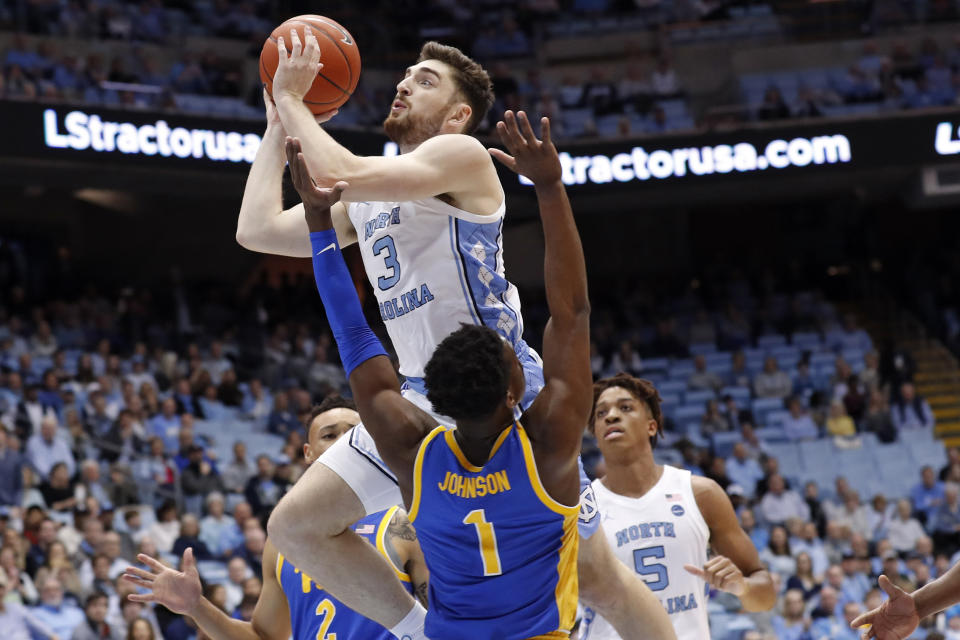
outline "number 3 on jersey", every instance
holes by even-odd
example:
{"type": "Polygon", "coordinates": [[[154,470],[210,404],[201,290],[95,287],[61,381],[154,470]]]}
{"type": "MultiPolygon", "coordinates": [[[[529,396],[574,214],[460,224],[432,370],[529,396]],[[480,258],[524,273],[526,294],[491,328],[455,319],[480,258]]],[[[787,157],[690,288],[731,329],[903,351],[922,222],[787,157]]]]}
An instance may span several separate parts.
{"type": "Polygon", "coordinates": [[[502,574],[501,563],[493,524],[486,521],[484,509],[472,510],[463,520],[463,524],[474,524],[479,540],[479,545],[484,572],[484,576],[496,576],[502,574]]]}
{"type": "Polygon", "coordinates": [[[316,640],[337,640],[337,633],[332,633],[328,634],[327,632],[332,624],[334,618],[336,614],[336,609],[334,604],[329,599],[325,599],[318,604],[315,615],[322,616],[320,624],[319,630],[316,636],[316,640]]]}
{"type": "Polygon", "coordinates": [[[389,235],[386,235],[376,241],[372,246],[373,254],[378,257],[385,251],[384,261],[385,267],[391,270],[391,274],[387,277],[382,276],[378,277],[377,283],[379,288],[384,291],[390,289],[399,281],[401,272],[400,266],[397,260],[397,253],[393,238],[389,235]]]}
{"type": "Polygon", "coordinates": [[[665,557],[664,547],[662,545],[648,548],[634,550],[635,571],[642,576],[655,576],[658,578],[652,581],[644,579],[647,585],[652,591],[658,591],[666,588],[669,584],[669,578],[666,566],[661,563],[646,563],[647,558],[661,559],[665,557]]]}

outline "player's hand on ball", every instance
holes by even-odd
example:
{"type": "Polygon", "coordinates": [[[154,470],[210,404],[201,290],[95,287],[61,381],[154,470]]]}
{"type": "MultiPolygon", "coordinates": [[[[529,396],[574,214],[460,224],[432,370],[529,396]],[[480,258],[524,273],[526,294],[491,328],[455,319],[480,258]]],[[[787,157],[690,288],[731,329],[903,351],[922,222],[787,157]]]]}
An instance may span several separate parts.
{"type": "Polygon", "coordinates": [[[525,112],[520,110],[516,115],[511,111],[505,111],[504,120],[497,123],[497,131],[508,153],[492,148],[488,150],[493,157],[512,170],[528,178],[537,186],[541,186],[561,181],[562,171],[556,149],[551,140],[549,119],[544,116],[541,120],[542,141],[537,139],[525,112]]]}
{"type": "Polygon", "coordinates": [[[683,566],[688,572],[705,580],[711,587],[740,596],[745,592],[747,587],[745,578],[742,572],[733,561],[724,556],[716,556],[711,559],[701,568],[687,564],[683,566]]]}
{"type": "Polygon", "coordinates": [[[881,640],[904,640],[909,637],[918,626],[920,621],[915,602],[912,596],[893,584],[885,575],[881,575],[878,581],[879,585],[888,594],[889,599],[879,607],[860,616],[851,622],[850,627],[856,629],[864,626],[868,626],[862,633],[862,638],[881,640]]]}
{"type": "Polygon", "coordinates": [[[145,554],[139,554],[138,559],[150,568],[150,572],[136,567],[128,567],[122,576],[126,580],[151,592],[144,594],[131,594],[128,598],[132,601],[145,603],[158,602],[175,613],[189,615],[200,602],[202,595],[202,587],[191,547],[184,551],[181,564],[181,572],[166,566],[157,560],[145,554]]]}
{"type": "Polygon", "coordinates": [[[310,175],[302,150],[300,142],[297,138],[287,137],[285,143],[285,152],[290,170],[291,180],[295,188],[301,197],[309,223],[310,217],[328,212],[331,206],[341,199],[342,193],[349,186],[347,182],[339,181],[331,188],[325,188],[319,187],[310,175]]]}
{"type": "Polygon", "coordinates": [[[279,61],[273,81],[272,91],[275,99],[279,100],[285,97],[298,101],[302,101],[323,65],[320,61],[320,48],[315,36],[311,33],[306,36],[306,44],[302,43],[296,29],[291,29],[290,36],[292,51],[288,53],[286,47],[284,38],[279,36],[277,44],[279,61]]]}

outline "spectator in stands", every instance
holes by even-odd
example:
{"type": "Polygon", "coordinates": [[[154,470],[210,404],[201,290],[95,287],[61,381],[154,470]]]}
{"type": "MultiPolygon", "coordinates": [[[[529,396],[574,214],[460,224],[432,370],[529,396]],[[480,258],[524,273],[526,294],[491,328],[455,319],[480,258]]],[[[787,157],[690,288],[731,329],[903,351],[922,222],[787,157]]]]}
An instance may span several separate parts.
{"type": "Polygon", "coordinates": [[[857,320],[855,314],[845,314],[843,322],[843,327],[833,332],[828,333],[827,337],[828,347],[834,350],[851,350],[866,353],[873,349],[873,345],[872,340],[866,331],[858,326],[857,320]]]}
{"type": "Polygon", "coordinates": [[[733,354],[731,371],[726,376],[725,386],[734,387],[742,387],[751,388],[751,376],[747,368],[745,355],[743,351],[739,350],[733,354]]]}
{"type": "Polygon", "coordinates": [[[688,379],[687,383],[688,389],[699,390],[711,390],[716,392],[723,386],[723,382],[717,374],[707,371],[706,358],[702,355],[697,355],[694,359],[694,364],[695,370],[688,379]]]}
{"type": "Polygon", "coordinates": [[[914,510],[919,520],[926,524],[932,525],[937,512],[944,501],[945,495],[945,485],[936,479],[933,468],[928,465],[921,468],[921,482],[912,488],[910,495],[914,510]]]}
{"type": "Polygon", "coordinates": [[[254,466],[248,459],[246,455],[246,444],[239,440],[234,443],[233,450],[233,459],[222,471],[221,477],[225,490],[235,493],[239,493],[243,492],[246,486],[247,482],[255,473],[254,466]]]}
{"type": "Polygon", "coordinates": [[[59,515],[65,520],[69,518],[69,515],[78,504],[73,485],[65,462],[56,462],[52,468],[48,479],[42,482],[40,490],[47,508],[59,515]]]}
{"type": "Polygon", "coordinates": [[[134,469],[134,476],[142,492],[152,500],[154,495],[173,495],[176,489],[177,478],[179,474],[176,466],[165,451],[164,441],[159,437],[154,437],[150,439],[148,452],[146,456],[138,460],[134,469]]]}
{"type": "Polygon", "coordinates": [[[245,415],[255,420],[267,419],[271,411],[273,405],[272,400],[272,395],[264,387],[262,383],[259,379],[255,378],[250,381],[248,388],[248,392],[244,396],[241,408],[245,415]]]}
{"type": "Polygon", "coordinates": [[[794,589],[787,591],[783,599],[782,614],[774,617],[772,621],[777,640],[805,640],[808,636],[812,621],[805,615],[803,593],[798,590],[794,589]]]}
{"type": "Polygon", "coordinates": [[[793,395],[803,398],[817,390],[817,383],[811,370],[809,358],[804,357],[797,363],[797,371],[793,381],[793,395]]]}
{"type": "Polygon", "coordinates": [[[243,583],[252,573],[243,558],[235,556],[231,558],[227,564],[227,580],[224,584],[226,591],[226,596],[225,611],[233,611],[239,605],[243,598],[243,583]]]}
{"type": "Polygon", "coordinates": [[[257,474],[249,479],[244,492],[246,498],[256,515],[261,516],[269,512],[277,503],[283,494],[282,486],[276,482],[274,478],[275,467],[269,456],[261,453],[256,459],[257,469],[257,474]]]}
{"type": "Polygon", "coordinates": [[[85,618],[76,628],[70,640],[120,640],[124,637],[120,629],[112,628],[106,621],[108,610],[108,595],[99,591],[93,593],[87,597],[84,608],[85,618]]]}
{"type": "Polygon", "coordinates": [[[754,545],[758,552],[768,547],[770,534],[768,529],[757,524],[755,519],[754,512],[750,509],[744,509],[739,513],[741,525],[744,530],[750,537],[754,545]]]}
{"type": "Polygon", "coordinates": [[[841,569],[843,573],[842,593],[842,600],[845,602],[862,602],[866,594],[870,588],[870,581],[865,574],[860,569],[860,563],[855,554],[851,553],[846,553],[842,556],[841,569]]]}
{"type": "Polygon", "coordinates": [[[816,439],[819,435],[819,430],[810,415],[803,407],[801,398],[794,396],[789,399],[787,403],[789,415],[784,417],[782,423],[782,427],[786,436],[793,441],[816,439]]]}
{"type": "Polygon", "coordinates": [[[292,431],[299,429],[301,426],[298,418],[289,406],[289,397],[287,393],[277,393],[274,397],[274,408],[268,420],[267,428],[269,432],[285,437],[292,431]]]}
{"type": "Polygon", "coordinates": [[[897,502],[897,514],[890,522],[888,526],[888,538],[893,549],[902,554],[914,549],[918,539],[925,537],[925,533],[919,521],[912,517],[911,504],[908,499],[902,499],[897,502]]]}
{"type": "Polygon", "coordinates": [[[64,601],[63,587],[57,577],[49,576],[40,585],[41,604],[32,610],[33,615],[42,623],[53,631],[59,638],[70,638],[73,632],[84,620],[84,614],[79,608],[64,601]]]}
{"type": "Polygon", "coordinates": [[[26,450],[26,456],[31,465],[42,478],[46,478],[57,462],[63,462],[66,466],[67,472],[70,477],[75,473],[76,465],[74,457],[67,442],[57,434],[58,426],[56,418],[51,415],[46,415],[41,422],[39,432],[28,439],[26,450]]]}
{"type": "Polygon", "coordinates": [[[733,482],[743,487],[747,497],[752,498],[755,494],[757,482],[764,476],[763,472],[756,460],[749,457],[746,446],[741,442],[736,442],[733,448],[732,454],[726,461],[727,474],[733,482]]]}
{"type": "Polygon", "coordinates": [[[894,515],[895,507],[888,504],[886,497],[882,494],[876,494],[871,501],[871,506],[868,512],[868,521],[871,534],[868,538],[875,541],[879,541],[886,538],[889,524],[894,515]]]}
{"type": "Polygon", "coordinates": [[[194,557],[198,560],[208,560],[213,559],[213,555],[208,547],[200,538],[200,526],[196,516],[192,513],[185,513],[180,520],[180,534],[174,543],[172,550],[172,555],[180,558],[188,547],[193,549],[194,557]]]}
{"type": "Polygon", "coordinates": [[[775,357],[769,356],[765,359],[763,371],[757,375],[754,381],[754,392],[757,397],[762,398],[785,398],[789,396],[792,390],[792,382],[788,374],[779,370],[779,366],[775,357]]]}
{"type": "MultiPolygon", "coordinates": [[[[955,446],[949,448],[947,451],[948,460],[944,467],[940,471],[938,477],[940,481],[946,482],[956,474],[956,470],[960,470],[960,447],[955,446]]],[[[2,445],[0,445],[0,459],[2,459],[2,445]]]]}
{"type": "Polygon", "coordinates": [[[810,557],[811,563],[811,572],[818,580],[822,579],[830,563],[826,550],[822,541],[819,536],[817,525],[812,522],[806,522],[802,524],[799,538],[794,542],[791,543],[791,547],[795,553],[800,552],[805,553],[810,557]]]}
{"type": "Polygon", "coordinates": [[[177,440],[180,429],[181,423],[180,417],[176,414],[176,400],[170,396],[162,400],[160,413],[155,416],[150,420],[149,431],[149,435],[161,437],[168,451],[176,451],[178,447],[177,440]]]}
{"type": "Polygon", "coordinates": [[[850,437],[855,436],[857,432],[852,418],[848,414],[844,401],[834,400],[830,406],[830,410],[826,425],[827,434],[836,437],[850,437]]]}
{"type": "Polygon", "coordinates": [[[156,522],[148,528],[148,536],[155,544],[159,552],[164,553],[170,553],[175,541],[179,536],[180,532],[180,524],[177,515],[176,504],[171,500],[164,501],[156,512],[156,522]]]}
{"type": "Polygon", "coordinates": [[[936,512],[929,528],[932,532],[936,548],[951,554],[955,552],[960,543],[960,500],[960,491],[955,484],[944,488],[944,500],[936,512]]]}
{"type": "Polygon", "coordinates": [[[583,95],[581,99],[581,103],[592,110],[595,116],[600,117],[618,112],[620,108],[616,87],[607,77],[606,72],[602,67],[593,67],[590,77],[583,87],[583,95]]]}
{"type": "Polygon", "coordinates": [[[660,98],[678,97],[681,93],[681,87],[677,78],[676,72],[667,57],[661,56],[658,60],[655,70],[651,73],[650,84],[651,88],[654,95],[660,98]]]}
{"type": "Polygon", "coordinates": [[[227,533],[234,524],[232,519],[226,516],[224,495],[217,490],[208,494],[205,500],[207,515],[200,523],[199,539],[203,541],[214,557],[223,557],[227,551],[237,545],[227,545],[230,541],[227,537],[227,533]]]}
{"type": "Polygon", "coordinates": [[[637,377],[641,373],[643,368],[641,360],[631,341],[627,340],[620,341],[619,349],[613,354],[610,364],[610,373],[613,374],[621,372],[626,372],[637,377]]]}
{"type": "Polygon", "coordinates": [[[897,435],[897,430],[893,422],[886,397],[881,391],[875,389],[870,392],[868,405],[862,423],[862,431],[875,434],[880,442],[889,443],[896,441],[897,435]]]}
{"type": "Polygon", "coordinates": [[[802,591],[804,602],[808,601],[819,593],[823,583],[813,573],[813,567],[810,555],[806,551],[802,551],[796,555],[796,569],[794,574],[790,576],[786,583],[786,589],[796,589],[802,591]]]}
{"type": "Polygon", "coordinates": [[[929,405],[921,396],[917,395],[914,385],[910,382],[904,382],[900,387],[900,397],[892,408],[891,413],[894,425],[898,432],[908,429],[922,429],[932,431],[935,423],[934,417],[929,405]]]}
{"type": "Polygon", "coordinates": [[[0,626],[4,631],[5,636],[12,639],[23,640],[38,636],[52,640],[59,638],[55,631],[49,626],[43,622],[21,604],[14,601],[9,590],[9,581],[6,572],[0,571],[0,626]]]}
{"type": "Polygon", "coordinates": [[[213,492],[220,492],[224,489],[222,481],[211,463],[205,459],[204,448],[199,445],[193,444],[187,449],[189,464],[183,469],[180,477],[182,492],[190,510],[199,513],[203,498],[213,492]]]}
{"type": "Polygon", "coordinates": [[[20,505],[23,493],[23,475],[22,470],[25,463],[22,455],[9,445],[9,438],[6,429],[0,423],[0,505],[20,505]]]}
{"type": "Polygon", "coordinates": [[[757,118],[764,121],[784,119],[791,117],[791,113],[789,108],[784,100],[779,88],[775,86],[771,86],[766,89],[762,103],[758,109],[757,114],[757,118]]]}
{"type": "MultiPolygon", "coordinates": [[[[266,534],[260,526],[246,526],[244,533],[244,541],[242,545],[234,550],[233,556],[243,559],[258,580],[262,580],[262,556],[266,538],[266,534]]],[[[249,522],[256,522],[256,519],[249,522]]]]}
{"type": "Polygon", "coordinates": [[[798,493],[785,487],[784,480],[778,473],[769,478],[769,489],[762,498],[760,508],[765,521],[772,524],[783,524],[790,518],[799,518],[804,521],[810,518],[809,508],[805,502],[798,493]]]}
{"type": "Polygon", "coordinates": [[[831,518],[832,521],[846,528],[851,534],[855,534],[869,539],[872,532],[870,527],[870,523],[867,506],[861,504],[858,493],[853,490],[849,490],[843,497],[843,508],[831,518]]]}
{"type": "Polygon", "coordinates": [[[783,583],[796,572],[796,561],[792,554],[786,529],[781,526],[774,526],[771,530],[768,546],[760,552],[760,559],[767,567],[770,572],[778,575],[783,583]]]}
{"type": "Polygon", "coordinates": [[[726,432],[731,430],[731,426],[729,421],[725,415],[721,412],[717,400],[711,398],[706,403],[705,412],[701,421],[701,434],[706,437],[718,432],[726,432]]]}
{"type": "Polygon", "coordinates": [[[36,534],[36,542],[32,544],[26,554],[25,563],[25,567],[30,574],[35,575],[40,566],[45,565],[50,547],[57,539],[57,525],[55,521],[48,517],[44,517],[40,524],[36,534]]]}

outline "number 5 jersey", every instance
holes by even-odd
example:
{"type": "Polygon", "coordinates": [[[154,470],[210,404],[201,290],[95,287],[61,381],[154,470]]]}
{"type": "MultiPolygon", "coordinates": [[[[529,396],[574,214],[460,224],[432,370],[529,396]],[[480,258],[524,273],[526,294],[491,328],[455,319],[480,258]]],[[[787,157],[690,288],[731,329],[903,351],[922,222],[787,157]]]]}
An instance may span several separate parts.
{"type": "Polygon", "coordinates": [[[481,468],[468,462],[455,439],[455,430],[440,425],[423,440],[414,465],[414,493],[408,519],[415,525],[430,574],[429,601],[425,632],[433,640],[521,640],[531,638],[567,638],[575,620],[577,601],[578,506],[564,506],[549,496],[540,482],[530,441],[519,422],[504,430],[491,450],[489,460],[481,468]]]}
{"type": "MultiPolygon", "coordinates": [[[[706,597],[706,582],[683,569],[685,564],[701,567],[706,563],[709,538],[709,529],[699,510],[693,494],[690,471],[664,465],[662,475],[656,485],[640,498],[622,496],[607,489],[600,480],[594,480],[593,485],[604,531],[617,558],[640,575],[667,611],[679,640],[705,640],[710,638],[706,597]]],[[[620,636],[607,621],[588,608],[585,612],[580,636],[582,640],[618,640],[620,636]]]]}

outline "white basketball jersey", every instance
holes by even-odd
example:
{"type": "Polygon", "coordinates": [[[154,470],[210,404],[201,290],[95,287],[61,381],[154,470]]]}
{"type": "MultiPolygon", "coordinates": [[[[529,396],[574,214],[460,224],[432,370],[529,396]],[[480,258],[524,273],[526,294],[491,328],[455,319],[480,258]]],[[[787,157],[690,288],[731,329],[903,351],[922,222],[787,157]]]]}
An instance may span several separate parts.
{"type": "MultiPolygon", "coordinates": [[[[620,561],[637,571],[667,610],[679,640],[706,640],[710,638],[706,597],[706,582],[684,570],[685,563],[701,567],[706,563],[709,538],[709,529],[696,503],[692,489],[690,471],[664,465],[663,475],[656,485],[641,498],[630,498],[613,493],[597,479],[593,484],[603,527],[612,549],[620,561]]],[[[584,614],[581,640],[619,640],[620,636],[607,621],[588,608],[584,614]]]]}
{"type": "Polygon", "coordinates": [[[404,202],[361,202],[348,204],[348,214],[357,232],[365,269],[377,298],[381,314],[399,359],[401,373],[408,378],[423,378],[425,365],[441,340],[464,324],[483,324],[495,330],[516,346],[521,339],[523,331],[519,297],[515,287],[505,279],[502,236],[505,202],[493,215],[485,216],[468,213],[435,198],[404,202]]]}

